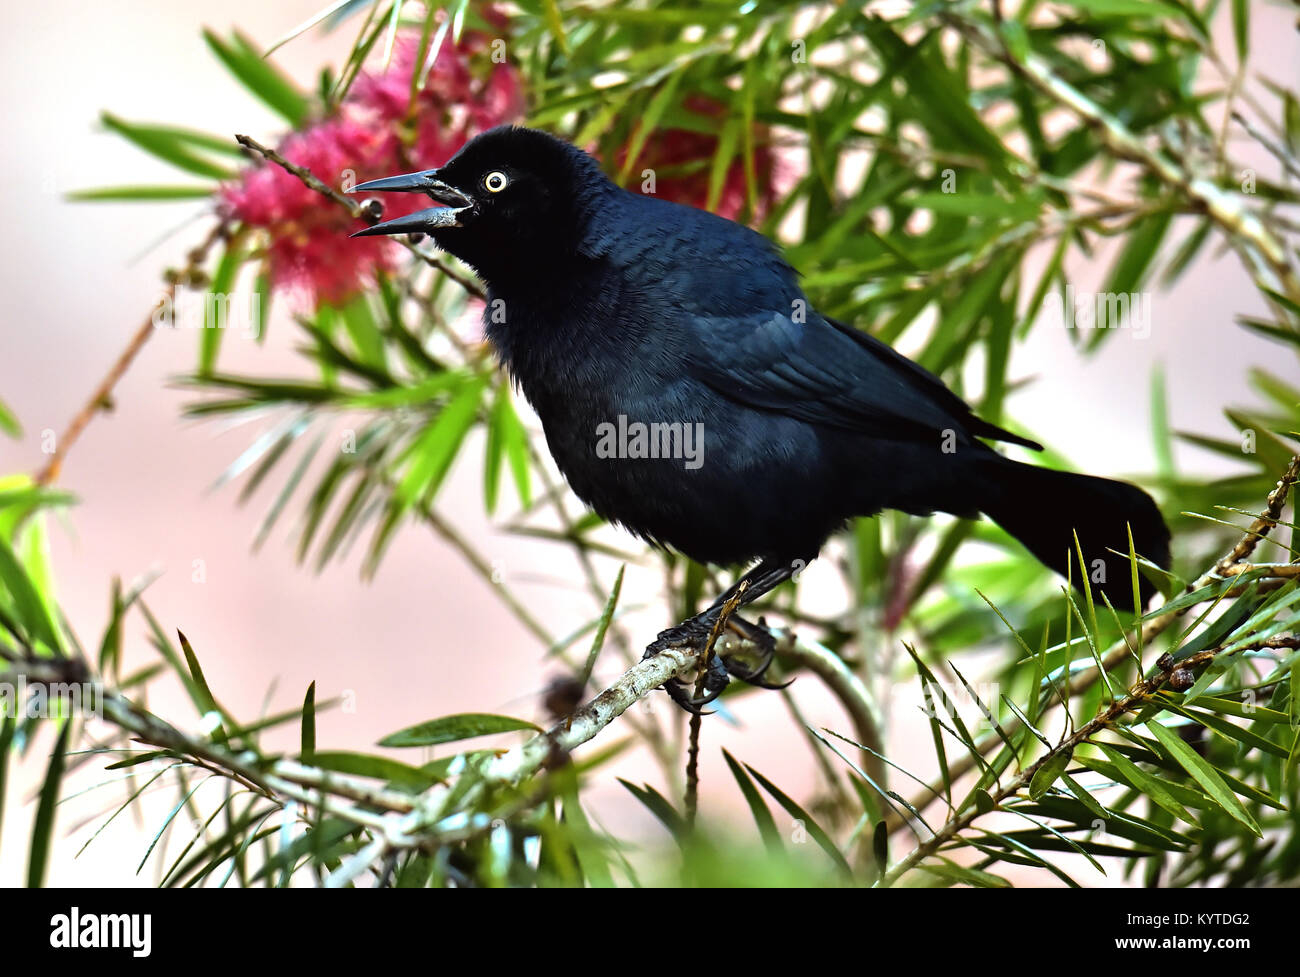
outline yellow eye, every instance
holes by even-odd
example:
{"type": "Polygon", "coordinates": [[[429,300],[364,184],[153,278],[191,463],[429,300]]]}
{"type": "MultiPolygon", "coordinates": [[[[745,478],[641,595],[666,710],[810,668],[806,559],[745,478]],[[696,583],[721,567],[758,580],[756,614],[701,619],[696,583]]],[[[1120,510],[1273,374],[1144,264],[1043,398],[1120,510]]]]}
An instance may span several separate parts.
{"type": "Polygon", "coordinates": [[[499,192],[505,188],[509,181],[505,173],[498,171],[493,171],[486,175],[483,181],[484,187],[490,192],[495,193],[499,192]]]}

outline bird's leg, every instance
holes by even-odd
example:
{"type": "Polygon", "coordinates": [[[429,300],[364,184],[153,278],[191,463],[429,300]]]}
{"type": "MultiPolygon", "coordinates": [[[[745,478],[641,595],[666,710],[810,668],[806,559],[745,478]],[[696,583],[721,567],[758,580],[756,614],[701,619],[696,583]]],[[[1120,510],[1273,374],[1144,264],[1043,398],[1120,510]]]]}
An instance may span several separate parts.
{"type": "Polygon", "coordinates": [[[741,577],[711,605],[701,613],[659,633],[656,639],[647,649],[645,659],[667,648],[698,647],[707,640],[724,607],[737,598],[736,609],[765,594],[791,577],[794,569],[791,565],[762,561],[741,577]]]}
{"type": "Polygon", "coordinates": [[[738,582],[727,601],[713,606],[679,625],[661,632],[657,638],[646,650],[643,660],[658,654],[669,647],[680,647],[705,650],[704,673],[693,692],[679,678],[670,678],[663,685],[666,692],[681,708],[695,715],[700,715],[703,707],[716,699],[726,687],[729,681],[727,669],[721,658],[713,653],[713,647],[728,617],[740,603],[746,587],[738,582]]]}
{"type": "MultiPolygon", "coordinates": [[[[729,607],[734,610],[762,596],[792,577],[796,563],[764,560],[744,574],[706,610],[683,622],[660,633],[647,648],[642,660],[651,657],[668,648],[700,648],[708,642],[724,610],[729,607]]],[[[675,678],[664,685],[672,699],[689,712],[698,713],[702,707],[717,698],[726,687],[731,664],[736,664],[736,676],[753,684],[770,687],[761,680],[775,651],[775,642],[765,630],[741,619],[732,618],[730,623],[739,620],[744,630],[737,629],[741,635],[764,645],[764,657],[759,667],[753,668],[735,659],[724,661],[718,656],[710,656],[703,685],[703,695],[697,698],[691,695],[684,684],[675,678]],[[760,633],[766,635],[766,642],[756,636],[760,633]]]]}

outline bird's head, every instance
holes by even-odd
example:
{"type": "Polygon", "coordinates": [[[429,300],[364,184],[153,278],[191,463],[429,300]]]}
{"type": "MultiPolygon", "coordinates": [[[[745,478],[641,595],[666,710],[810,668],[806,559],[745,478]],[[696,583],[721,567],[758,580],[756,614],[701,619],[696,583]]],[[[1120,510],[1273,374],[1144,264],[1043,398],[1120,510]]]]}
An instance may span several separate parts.
{"type": "Polygon", "coordinates": [[[489,282],[506,270],[516,273],[523,267],[536,266],[578,248],[584,219],[593,199],[604,187],[612,187],[590,155],[544,132],[516,127],[499,127],[476,136],[440,168],[365,182],[350,189],[351,193],[390,192],[424,192],[440,205],[356,231],[355,236],[427,233],[443,249],[470,264],[489,282]]]}

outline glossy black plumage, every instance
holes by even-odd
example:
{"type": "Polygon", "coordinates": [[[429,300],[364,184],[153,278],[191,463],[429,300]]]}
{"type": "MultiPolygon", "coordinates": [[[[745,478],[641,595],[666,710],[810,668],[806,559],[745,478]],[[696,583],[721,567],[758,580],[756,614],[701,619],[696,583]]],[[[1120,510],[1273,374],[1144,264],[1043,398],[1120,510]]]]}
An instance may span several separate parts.
{"type": "MultiPolygon", "coordinates": [[[[1126,524],[1131,524],[1137,551],[1163,566],[1168,563],[1168,532],[1150,496],[1126,483],[1036,468],[1003,458],[979,438],[1037,446],[980,419],[936,377],[868,335],[816,313],[776,248],[759,233],[711,214],[616,187],[588,155],[541,132],[505,128],[481,135],[438,171],[414,176],[442,181],[431,195],[460,209],[428,227],[437,244],[472,265],[488,286],[486,333],[541,420],[552,455],[574,491],[602,516],[657,544],[666,544],[702,562],[732,564],[758,559],[773,567],[813,559],[829,535],[851,518],[890,508],[921,514],[937,511],[994,518],[1051,568],[1064,572],[1076,529],[1094,582],[1116,606],[1132,607],[1128,561],[1108,551],[1128,549],[1126,524]],[[606,458],[598,454],[599,429],[622,418],[630,422],[703,425],[703,462],[693,470],[679,458],[606,458]]],[[[423,189],[413,175],[357,189],[423,189]]],[[[372,230],[387,233],[421,229],[408,217],[372,230]]]]}

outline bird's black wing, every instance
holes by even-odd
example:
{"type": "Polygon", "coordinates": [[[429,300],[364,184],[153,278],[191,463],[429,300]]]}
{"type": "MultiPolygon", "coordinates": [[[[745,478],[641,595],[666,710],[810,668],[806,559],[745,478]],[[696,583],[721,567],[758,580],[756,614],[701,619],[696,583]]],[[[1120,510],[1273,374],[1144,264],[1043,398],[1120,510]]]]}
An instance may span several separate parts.
{"type": "Polygon", "coordinates": [[[826,426],[890,439],[929,440],[950,429],[963,439],[981,437],[1008,441],[1036,448],[1040,446],[982,420],[937,377],[874,338],[815,313],[798,286],[795,274],[770,241],[750,229],[705,212],[636,193],[620,196],[621,207],[606,216],[590,248],[593,256],[613,265],[640,307],[671,321],[677,328],[663,353],[671,361],[679,352],[679,338],[689,347],[688,368],[697,379],[733,401],[826,426]]]}
{"type": "Polygon", "coordinates": [[[929,393],[942,406],[951,413],[965,419],[968,430],[979,437],[1016,444],[1036,450],[1042,450],[1042,444],[1015,434],[975,416],[968,405],[948,388],[940,378],[876,338],[839,321],[827,318],[827,322],[851,338],[880,361],[909,375],[917,384],[919,388],[929,393]]]}
{"type": "Polygon", "coordinates": [[[778,311],[742,317],[693,316],[692,331],[698,344],[690,367],[694,376],[724,396],[751,407],[773,411],[819,425],[852,431],[882,438],[912,440],[929,439],[949,430],[964,438],[979,437],[1008,441],[1034,448],[1041,446],[981,420],[937,377],[874,338],[809,311],[804,323],[778,311]]]}

